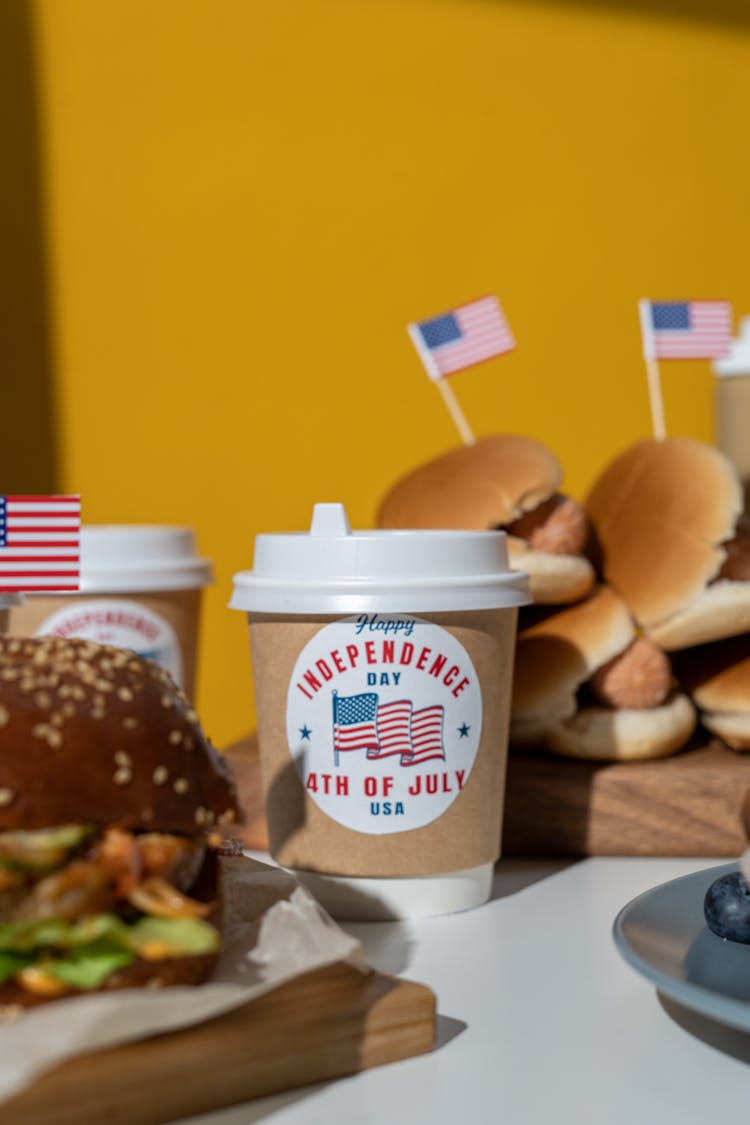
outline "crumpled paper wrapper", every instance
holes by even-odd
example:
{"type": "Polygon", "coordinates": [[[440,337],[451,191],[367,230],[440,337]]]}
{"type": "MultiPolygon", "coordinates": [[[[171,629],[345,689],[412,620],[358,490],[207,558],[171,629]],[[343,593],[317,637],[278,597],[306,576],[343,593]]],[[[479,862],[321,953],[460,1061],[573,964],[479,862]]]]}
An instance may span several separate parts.
{"type": "Polygon", "coordinates": [[[72,1057],[197,1024],[248,1003],[296,977],[341,961],[365,973],[371,971],[360,943],[342,931],[305,889],[287,872],[243,856],[226,856],[221,859],[225,906],[223,953],[211,980],[200,986],[134,989],[79,995],[30,1009],[19,1016],[6,1011],[6,1021],[0,1025],[0,1101],[18,1093],[44,1071],[72,1057]]]}

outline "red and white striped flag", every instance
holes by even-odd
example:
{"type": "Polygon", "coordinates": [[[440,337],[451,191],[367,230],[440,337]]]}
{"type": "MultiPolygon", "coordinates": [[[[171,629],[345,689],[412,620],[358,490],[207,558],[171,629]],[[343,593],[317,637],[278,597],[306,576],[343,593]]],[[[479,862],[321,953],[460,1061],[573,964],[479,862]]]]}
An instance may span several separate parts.
{"type": "Polygon", "coordinates": [[[444,710],[442,705],[435,705],[414,712],[412,716],[411,733],[413,752],[408,758],[402,760],[401,764],[406,766],[418,764],[430,759],[445,759],[445,750],[443,742],[443,726],[444,710]]]}
{"type": "Polygon", "coordinates": [[[0,591],[73,591],[79,589],[80,571],[80,497],[75,495],[0,495],[0,591]]]}
{"type": "Polygon", "coordinates": [[[435,317],[408,325],[409,334],[430,378],[437,381],[450,374],[513,350],[516,344],[498,300],[495,296],[486,296],[435,317]]]}
{"type": "Polygon", "coordinates": [[[646,360],[712,359],[721,358],[729,354],[732,340],[732,308],[730,302],[722,300],[701,300],[656,302],[644,299],[639,302],[644,354],[646,360]]]}

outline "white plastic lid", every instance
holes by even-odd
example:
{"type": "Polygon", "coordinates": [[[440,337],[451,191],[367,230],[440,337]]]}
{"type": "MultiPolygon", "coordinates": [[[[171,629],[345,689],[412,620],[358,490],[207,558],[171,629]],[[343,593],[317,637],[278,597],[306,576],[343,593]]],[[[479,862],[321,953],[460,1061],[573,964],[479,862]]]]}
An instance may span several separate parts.
{"type": "Polygon", "coordinates": [[[253,569],[235,574],[230,608],[259,613],[325,614],[375,610],[382,612],[408,612],[504,608],[529,604],[528,575],[509,570],[505,533],[500,531],[394,530],[351,531],[344,507],[337,503],[315,504],[310,533],[265,534],[256,536],[253,569]]]}
{"type": "Polygon", "coordinates": [[[750,375],[750,317],[744,317],[740,320],[738,336],[733,340],[730,355],[713,363],[713,372],[720,377],[730,377],[740,375],[750,375]]]}
{"type": "Polygon", "coordinates": [[[202,588],[212,581],[211,561],[197,556],[194,532],[190,528],[154,525],[83,525],[81,529],[81,593],[127,593],[202,588]]]}

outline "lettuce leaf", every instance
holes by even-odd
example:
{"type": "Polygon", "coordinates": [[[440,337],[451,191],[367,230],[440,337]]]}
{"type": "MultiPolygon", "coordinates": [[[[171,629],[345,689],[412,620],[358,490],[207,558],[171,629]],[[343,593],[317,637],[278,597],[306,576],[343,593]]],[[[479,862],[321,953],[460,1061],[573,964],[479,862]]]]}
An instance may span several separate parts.
{"type": "Polygon", "coordinates": [[[42,962],[42,966],[47,973],[71,987],[82,991],[96,989],[112,972],[129,964],[136,958],[133,953],[101,945],[94,945],[77,950],[74,954],[67,957],[42,962]]]}
{"type": "Polygon", "coordinates": [[[129,925],[114,914],[102,913],[73,923],[58,919],[38,921],[17,921],[0,924],[0,953],[24,954],[47,950],[69,951],[86,947],[98,942],[106,942],[110,947],[137,953],[147,945],[158,943],[164,947],[163,956],[190,955],[217,951],[219,946],[219,935],[215,928],[201,919],[144,916],[129,925]]]}

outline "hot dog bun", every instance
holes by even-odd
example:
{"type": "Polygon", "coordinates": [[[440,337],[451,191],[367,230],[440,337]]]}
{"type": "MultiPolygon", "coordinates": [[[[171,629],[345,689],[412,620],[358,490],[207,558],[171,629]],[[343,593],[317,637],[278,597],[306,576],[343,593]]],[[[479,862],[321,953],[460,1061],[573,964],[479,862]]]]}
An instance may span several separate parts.
{"type": "Polygon", "coordinates": [[[605,760],[647,759],[667,756],[685,745],[695,726],[695,711],[686,695],[668,689],[660,705],[621,707],[597,702],[590,687],[593,676],[615,658],[631,650],[638,633],[625,603],[607,586],[599,586],[588,599],[549,616],[521,632],[517,641],[510,733],[511,743],[518,747],[539,747],[568,756],[605,760]]]}
{"type": "Polygon", "coordinates": [[[513,534],[512,525],[556,495],[562,482],[562,469],[556,457],[542,443],[514,434],[486,436],[472,445],[457,448],[421,466],[394,484],[382,501],[377,516],[378,527],[389,529],[424,528],[450,528],[472,530],[510,528],[508,546],[512,566],[529,574],[532,598],[542,604],[566,604],[585,596],[594,583],[594,571],[588,559],[578,550],[570,553],[536,548],[527,540],[513,534]]]}
{"type": "Polygon", "coordinates": [[[624,451],[604,469],[584,502],[601,552],[602,577],[617,591],[647,635],[670,652],[750,630],[750,583],[719,576],[729,552],[725,546],[734,536],[742,509],[742,489],[736,473],[728,459],[710,445],[689,439],[642,440],[624,451]]]}
{"type": "Polygon", "coordinates": [[[675,668],[681,683],[697,705],[703,725],[733,749],[741,751],[750,750],[750,633],[675,653],[675,668]]]}

